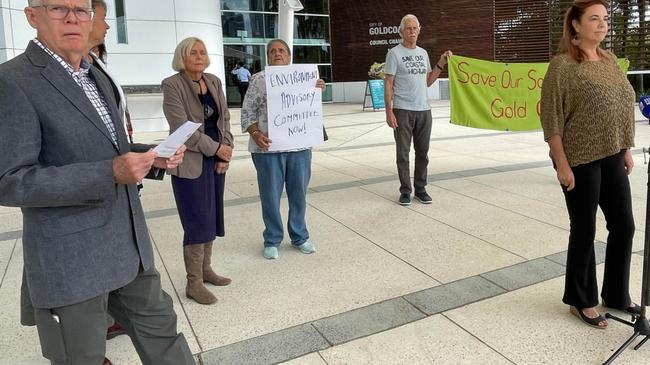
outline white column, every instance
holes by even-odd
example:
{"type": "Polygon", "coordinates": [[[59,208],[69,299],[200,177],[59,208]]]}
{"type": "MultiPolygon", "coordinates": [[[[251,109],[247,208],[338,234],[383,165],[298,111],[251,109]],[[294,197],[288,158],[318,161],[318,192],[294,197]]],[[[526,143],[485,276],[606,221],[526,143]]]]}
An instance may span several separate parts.
{"type": "Polygon", "coordinates": [[[2,5],[2,2],[0,2],[0,63],[4,62],[8,59],[7,54],[7,47],[6,45],[4,32],[5,26],[3,17],[4,11],[4,9],[2,5]]]}
{"type": "Polygon", "coordinates": [[[294,12],[302,10],[303,6],[299,0],[279,0],[279,8],[278,31],[278,37],[286,42],[293,55],[293,42],[294,20],[294,12]]]}

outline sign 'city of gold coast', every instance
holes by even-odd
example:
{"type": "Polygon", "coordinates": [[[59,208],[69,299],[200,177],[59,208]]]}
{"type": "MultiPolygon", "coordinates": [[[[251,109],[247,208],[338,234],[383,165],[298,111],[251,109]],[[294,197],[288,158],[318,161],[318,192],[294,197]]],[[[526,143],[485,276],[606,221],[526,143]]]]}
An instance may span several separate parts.
{"type": "MultiPolygon", "coordinates": [[[[540,116],[540,107],[541,89],[544,77],[548,67],[548,63],[498,63],[453,55],[449,61],[449,77],[451,93],[451,122],[458,125],[486,129],[515,131],[541,129],[540,116]]],[[[624,73],[629,68],[629,61],[625,59],[619,59],[619,65],[624,73]]]]}

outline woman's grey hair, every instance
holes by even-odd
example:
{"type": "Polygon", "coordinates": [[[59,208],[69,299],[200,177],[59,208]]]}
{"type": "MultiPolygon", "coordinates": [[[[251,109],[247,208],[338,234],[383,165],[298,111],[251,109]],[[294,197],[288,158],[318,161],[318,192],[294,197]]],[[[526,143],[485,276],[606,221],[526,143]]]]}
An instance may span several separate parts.
{"type": "Polygon", "coordinates": [[[402,19],[400,23],[399,30],[401,32],[404,30],[406,21],[410,19],[412,19],[416,21],[418,27],[420,27],[420,24],[418,19],[415,15],[411,14],[406,14],[402,19]]]}
{"type": "Polygon", "coordinates": [[[278,43],[282,44],[287,51],[289,56],[290,54],[291,56],[291,50],[288,45],[284,40],[277,38],[279,39],[273,39],[267,43],[266,50],[267,56],[269,55],[269,51],[271,47],[274,43],[278,43]]]}
{"type": "MultiPolygon", "coordinates": [[[[191,50],[195,43],[200,42],[205,48],[205,43],[200,39],[196,37],[188,37],[180,42],[177,46],[175,50],[174,56],[172,62],[172,67],[174,71],[180,72],[185,70],[185,65],[184,61],[190,54],[191,50]]],[[[206,53],[206,69],[210,64],[210,60],[208,55],[206,53]]]]}

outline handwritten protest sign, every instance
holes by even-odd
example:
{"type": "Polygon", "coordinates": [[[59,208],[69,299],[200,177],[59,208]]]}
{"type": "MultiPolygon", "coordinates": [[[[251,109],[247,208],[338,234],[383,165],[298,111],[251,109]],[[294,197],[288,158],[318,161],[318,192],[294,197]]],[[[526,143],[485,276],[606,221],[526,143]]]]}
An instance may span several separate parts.
{"type": "MultiPolygon", "coordinates": [[[[548,67],[548,63],[498,63],[454,55],[449,61],[449,76],[451,92],[451,120],[453,124],[477,128],[515,131],[541,129],[540,114],[540,104],[542,83],[548,67]]],[[[619,59],[619,66],[624,73],[630,64],[626,59],[619,59]]]]}
{"type": "Polygon", "coordinates": [[[308,64],[297,64],[286,66],[269,66],[265,67],[266,75],[267,102],[269,138],[273,141],[269,150],[273,151],[312,147],[323,143],[322,91],[315,86],[319,77],[317,66],[308,64]]]}

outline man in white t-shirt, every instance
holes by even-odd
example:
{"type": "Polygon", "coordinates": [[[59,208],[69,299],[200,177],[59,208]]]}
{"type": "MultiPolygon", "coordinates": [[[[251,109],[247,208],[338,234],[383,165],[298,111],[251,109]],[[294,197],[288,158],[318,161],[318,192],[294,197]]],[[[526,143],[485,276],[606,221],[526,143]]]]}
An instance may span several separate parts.
{"type": "Polygon", "coordinates": [[[402,205],[410,205],[413,189],[410,178],[409,159],[411,140],[413,140],[415,153],[414,186],[414,195],[422,204],[430,204],[433,200],[427,193],[425,188],[427,181],[428,151],[432,125],[432,118],[427,96],[427,89],[439,76],[452,53],[448,50],[442,54],[432,70],[427,51],[416,45],[421,28],[418,18],[411,14],[403,16],[399,27],[402,43],[387,52],[385,67],[385,90],[386,120],[389,126],[393,128],[396,145],[396,160],[398,173],[400,181],[400,196],[398,202],[402,205]]]}

